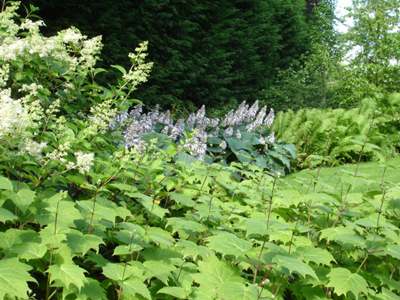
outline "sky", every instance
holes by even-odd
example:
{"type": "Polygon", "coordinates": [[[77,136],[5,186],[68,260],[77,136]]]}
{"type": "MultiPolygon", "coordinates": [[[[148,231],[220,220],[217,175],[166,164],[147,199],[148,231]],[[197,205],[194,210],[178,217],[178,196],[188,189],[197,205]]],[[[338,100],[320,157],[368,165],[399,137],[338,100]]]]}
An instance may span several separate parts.
{"type": "MultiPolygon", "coordinates": [[[[347,12],[344,8],[352,5],[352,0],[337,0],[337,10],[336,8],[337,13],[337,17],[339,17],[339,18],[346,14],[347,12]]],[[[345,25],[338,23],[338,30],[341,32],[345,32],[347,31],[347,27],[345,25]]],[[[349,23],[348,21],[347,23],[349,23]]]]}

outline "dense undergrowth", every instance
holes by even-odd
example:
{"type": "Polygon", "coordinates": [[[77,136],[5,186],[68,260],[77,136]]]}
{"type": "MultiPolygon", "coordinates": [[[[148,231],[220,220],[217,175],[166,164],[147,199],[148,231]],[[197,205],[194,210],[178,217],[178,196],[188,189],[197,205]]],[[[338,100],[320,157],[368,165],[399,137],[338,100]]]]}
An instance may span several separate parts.
{"type": "MultiPolygon", "coordinates": [[[[0,298],[7,299],[324,299],[394,299],[399,296],[400,222],[400,188],[396,185],[389,186],[382,177],[379,181],[379,189],[353,193],[352,185],[365,179],[355,172],[346,179],[346,189],[315,190],[315,186],[301,193],[282,184],[281,173],[271,165],[255,165],[253,161],[264,160],[272,153],[277,162],[284,163],[292,155],[290,145],[284,152],[276,152],[280,143],[259,143],[262,137],[268,140],[272,131],[253,128],[251,132],[238,127],[235,132],[254,134],[251,140],[237,135],[234,143],[221,133],[213,137],[231,144],[227,151],[234,158],[216,161],[194,159],[197,149],[184,144],[194,136],[198,136],[199,128],[182,131],[183,137],[174,143],[167,139],[173,131],[145,133],[141,146],[125,147],[122,133],[127,127],[109,130],[117,111],[125,111],[134,101],[130,95],[139,83],[145,81],[151,66],[145,62],[145,43],[130,55],[134,66],[128,71],[116,66],[123,74],[118,86],[103,87],[96,84],[95,75],[105,70],[93,68],[101,45],[97,39],[88,40],[75,29],[67,30],[52,38],[43,38],[38,31],[41,23],[22,20],[22,24],[16,23],[15,5],[11,4],[0,16],[1,103],[0,172],[0,298]],[[246,155],[255,158],[242,161],[239,150],[247,151],[246,155]]],[[[219,157],[226,158],[222,150],[219,157]]],[[[363,140],[362,149],[368,144],[363,140]]]]}

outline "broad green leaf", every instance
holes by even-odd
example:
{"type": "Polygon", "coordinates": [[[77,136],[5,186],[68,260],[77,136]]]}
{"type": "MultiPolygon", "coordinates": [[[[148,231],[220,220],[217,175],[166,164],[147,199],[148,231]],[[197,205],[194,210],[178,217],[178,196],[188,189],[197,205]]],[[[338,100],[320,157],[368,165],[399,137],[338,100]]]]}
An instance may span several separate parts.
{"type": "Polygon", "coordinates": [[[333,240],[339,243],[345,247],[348,248],[358,247],[363,248],[366,246],[366,242],[364,238],[358,235],[356,235],[352,229],[345,227],[336,227],[334,228],[330,228],[324,229],[319,232],[321,232],[320,239],[324,239],[325,237],[329,242],[329,240],[333,240]]]}
{"type": "Polygon", "coordinates": [[[155,203],[153,198],[138,192],[136,193],[126,193],[131,197],[135,197],[139,203],[140,203],[145,207],[148,212],[162,219],[164,216],[168,211],[168,209],[165,209],[161,207],[156,203],[155,203]]]}
{"type": "Polygon", "coordinates": [[[40,239],[38,233],[32,230],[22,230],[11,228],[4,232],[0,232],[0,248],[3,248],[3,251],[12,251],[14,245],[22,244],[30,242],[35,242],[40,243],[40,239]]]}
{"type": "Polygon", "coordinates": [[[54,247],[58,247],[62,241],[66,240],[66,234],[64,234],[69,232],[69,230],[62,229],[56,230],[54,224],[50,224],[40,231],[40,236],[42,240],[42,242],[46,245],[53,245],[54,247]]]}
{"type": "Polygon", "coordinates": [[[28,242],[29,243],[24,243],[16,245],[12,248],[15,253],[19,254],[19,257],[28,260],[41,258],[46,254],[47,250],[48,250],[46,245],[42,243],[28,242]]]}
{"type": "Polygon", "coordinates": [[[32,268],[32,267],[22,263],[16,258],[11,258],[9,259],[4,259],[0,260],[0,299],[7,299],[6,296],[7,294],[9,298],[16,298],[26,299],[27,293],[29,289],[27,282],[38,282],[28,273],[32,268]]]}
{"type": "Polygon", "coordinates": [[[380,280],[381,284],[382,285],[386,285],[388,286],[390,290],[399,291],[400,289],[400,282],[397,281],[389,278],[389,276],[382,274],[377,273],[373,275],[380,280]]]}
{"type": "Polygon", "coordinates": [[[188,235],[193,236],[206,230],[206,228],[203,224],[183,218],[179,218],[173,217],[172,218],[168,218],[167,225],[167,227],[170,226],[174,229],[172,233],[179,232],[181,236],[182,235],[186,235],[184,237],[180,236],[185,239],[188,235]]]}
{"type": "Polygon", "coordinates": [[[318,248],[298,247],[295,253],[300,256],[301,259],[308,263],[309,262],[311,261],[317,264],[321,264],[330,265],[332,261],[335,262],[337,261],[334,258],[331,254],[331,253],[324,249],[318,248]]]}
{"type": "Polygon", "coordinates": [[[305,299],[310,300],[328,300],[328,299],[324,290],[318,287],[304,286],[301,289],[300,297],[301,296],[303,296],[305,299]]]}
{"type": "MultiPolygon", "coordinates": [[[[100,220],[102,219],[115,223],[115,219],[118,215],[118,214],[113,207],[108,207],[101,203],[96,202],[94,208],[95,206],[94,213],[94,219],[96,220],[100,220]]],[[[93,200],[86,200],[82,201],[77,201],[78,206],[82,209],[82,213],[87,215],[85,217],[90,219],[93,211],[93,200]]]]}
{"type": "Polygon", "coordinates": [[[141,256],[147,261],[153,260],[154,261],[160,261],[169,262],[174,259],[181,259],[183,258],[181,253],[171,247],[167,248],[165,247],[161,247],[155,246],[153,247],[149,246],[151,247],[146,247],[146,249],[141,252],[141,256]]]}
{"type": "Polygon", "coordinates": [[[367,283],[363,277],[344,268],[335,268],[326,276],[330,278],[327,287],[333,287],[335,292],[338,296],[343,295],[347,295],[350,291],[357,300],[360,293],[368,294],[367,283]]]}
{"type": "Polygon", "coordinates": [[[240,283],[244,283],[246,281],[240,275],[239,269],[230,265],[224,261],[219,259],[214,256],[210,256],[203,261],[198,261],[198,267],[199,273],[190,275],[200,286],[200,290],[208,295],[212,295],[217,296],[219,290],[224,284],[234,282],[240,283]]]}
{"type": "Polygon", "coordinates": [[[161,294],[160,293],[169,295],[174,297],[174,299],[187,299],[187,294],[183,288],[179,287],[170,287],[166,286],[168,287],[164,287],[157,291],[157,294],[161,294]]]}
{"type": "Polygon", "coordinates": [[[315,278],[315,279],[319,279],[318,278],[314,270],[309,266],[303,262],[297,259],[292,258],[292,257],[281,255],[277,255],[273,258],[272,262],[276,262],[277,266],[283,268],[284,274],[288,275],[292,273],[296,273],[304,277],[307,275],[309,275],[315,278]],[[284,270],[286,269],[287,271],[284,270]]]}
{"type": "Polygon", "coordinates": [[[103,270],[103,274],[108,278],[117,281],[122,281],[124,278],[124,266],[119,264],[112,263],[108,263],[107,265],[102,268],[103,270]]]}
{"type": "Polygon", "coordinates": [[[6,221],[13,220],[17,219],[18,217],[16,216],[8,210],[4,208],[0,207],[0,222],[1,222],[5,223],[6,221]]]}
{"type": "Polygon", "coordinates": [[[385,251],[386,254],[391,256],[399,260],[400,260],[400,245],[388,245],[385,251]]]}
{"type": "Polygon", "coordinates": [[[199,256],[204,259],[204,258],[212,253],[212,250],[203,246],[198,245],[190,241],[189,241],[181,239],[176,243],[175,247],[180,250],[183,255],[183,258],[190,257],[192,257],[195,261],[198,256],[199,256]]]}
{"type": "Polygon", "coordinates": [[[76,230],[75,230],[68,233],[66,234],[67,238],[67,243],[73,253],[79,253],[83,255],[85,255],[88,250],[93,249],[97,252],[99,251],[99,245],[104,243],[103,239],[93,234],[84,234],[76,230]]]}
{"type": "Polygon", "coordinates": [[[138,279],[130,278],[130,279],[123,281],[125,282],[120,282],[120,284],[122,288],[125,293],[129,293],[131,295],[139,294],[140,295],[147,299],[152,300],[151,295],[145,284],[139,280],[138,279]]]}
{"type": "Polygon", "coordinates": [[[69,294],[73,294],[77,297],[76,300],[87,300],[87,299],[91,300],[96,299],[107,300],[107,296],[105,291],[98,281],[93,279],[89,277],[84,285],[81,289],[80,291],[73,285],[70,286],[69,294]]]}
{"type": "Polygon", "coordinates": [[[378,219],[370,218],[363,218],[356,220],[354,223],[358,225],[360,225],[366,227],[376,228],[378,227],[377,220],[378,219]]]}
{"type": "Polygon", "coordinates": [[[7,178],[3,176],[0,176],[0,189],[6,190],[13,191],[13,186],[11,181],[7,178]]]}
{"type": "Polygon", "coordinates": [[[134,243],[131,245],[120,245],[115,248],[113,253],[114,257],[116,255],[129,255],[135,252],[139,251],[143,249],[143,247],[138,244],[134,243]]]}
{"type": "Polygon", "coordinates": [[[229,235],[219,235],[211,236],[207,238],[208,246],[210,248],[217,252],[219,252],[225,255],[233,255],[237,257],[245,254],[252,249],[252,243],[245,240],[241,239],[234,235],[229,235]]]}
{"type": "Polygon", "coordinates": [[[167,246],[172,246],[175,241],[170,232],[166,231],[161,228],[157,227],[148,227],[147,230],[147,234],[148,236],[154,243],[159,244],[159,243],[164,244],[167,246]]]}
{"type": "Polygon", "coordinates": [[[146,261],[142,264],[145,268],[145,273],[146,277],[150,279],[154,277],[155,277],[163,282],[167,285],[168,283],[168,279],[171,275],[172,272],[176,269],[175,266],[170,263],[169,264],[164,261],[146,261]]]}
{"type": "Polygon", "coordinates": [[[218,289],[218,299],[225,299],[246,300],[250,300],[259,299],[256,287],[254,285],[246,286],[245,284],[236,282],[228,282],[224,284],[218,289]]]}
{"type": "Polygon", "coordinates": [[[46,273],[50,273],[51,277],[51,282],[54,282],[56,280],[62,283],[64,287],[68,288],[71,284],[75,286],[79,291],[84,285],[84,284],[88,282],[84,275],[87,271],[74,264],[63,264],[61,265],[52,265],[47,269],[46,273]]]}
{"type": "Polygon", "coordinates": [[[332,204],[340,204],[338,199],[335,197],[326,193],[311,193],[301,197],[303,201],[309,203],[312,201],[313,205],[317,203],[332,204]]]}
{"type": "Polygon", "coordinates": [[[195,206],[194,205],[194,201],[185,195],[184,194],[174,193],[174,192],[169,194],[169,197],[174,200],[180,204],[184,206],[191,207],[195,206]]]}
{"type": "Polygon", "coordinates": [[[17,193],[8,190],[3,193],[21,210],[25,214],[32,202],[34,202],[36,195],[36,193],[27,188],[25,189],[20,189],[17,193]]]}

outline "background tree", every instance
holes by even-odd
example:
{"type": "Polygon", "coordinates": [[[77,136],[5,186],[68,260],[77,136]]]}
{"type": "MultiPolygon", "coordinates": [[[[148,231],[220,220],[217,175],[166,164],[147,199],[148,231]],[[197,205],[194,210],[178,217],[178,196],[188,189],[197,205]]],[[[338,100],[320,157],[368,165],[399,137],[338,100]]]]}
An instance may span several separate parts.
{"type": "MultiPolygon", "coordinates": [[[[144,40],[149,40],[149,60],[154,62],[153,72],[145,87],[135,95],[150,106],[160,103],[164,106],[193,104],[198,106],[204,104],[211,106],[225,105],[231,101],[247,99],[251,101],[260,97],[263,89],[271,86],[279,69],[285,69],[309,49],[309,23],[313,21],[306,9],[306,0],[167,0],[159,1],[153,0],[119,1],[103,0],[93,1],[71,0],[67,1],[23,0],[25,4],[31,3],[41,9],[40,14],[48,25],[46,34],[53,34],[57,31],[72,25],[80,28],[83,33],[90,36],[102,35],[105,46],[102,53],[103,66],[114,64],[129,66],[126,54],[134,49],[138,43],[144,40]]],[[[106,82],[112,82],[117,76],[102,78],[106,82]]]]}
{"type": "Polygon", "coordinates": [[[276,79],[276,83],[270,88],[265,91],[264,101],[281,110],[293,109],[295,110],[307,107],[316,107],[337,106],[341,89],[338,78],[338,74],[342,67],[340,64],[342,57],[341,47],[339,41],[339,34],[334,26],[335,14],[335,1],[329,0],[325,0],[314,4],[312,7],[312,16],[313,22],[309,32],[310,36],[310,46],[308,51],[297,60],[288,68],[280,70],[276,79]]]}
{"type": "Polygon", "coordinates": [[[354,21],[354,25],[349,28],[348,33],[344,35],[344,41],[346,42],[349,54],[346,60],[349,61],[347,78],[351,78],[348,82],[346,88],[348,92],[347,101],[353,102],[357,102],[361,99],[372,95],[377,92],[390,92],[399,91],[400,87],[400,75],[399,71],[400,49],[400,15],[399,11],[400,7],[400,0],[353,0],[353,7],[350,8],[347,17],[351,17],[354,21]]]}

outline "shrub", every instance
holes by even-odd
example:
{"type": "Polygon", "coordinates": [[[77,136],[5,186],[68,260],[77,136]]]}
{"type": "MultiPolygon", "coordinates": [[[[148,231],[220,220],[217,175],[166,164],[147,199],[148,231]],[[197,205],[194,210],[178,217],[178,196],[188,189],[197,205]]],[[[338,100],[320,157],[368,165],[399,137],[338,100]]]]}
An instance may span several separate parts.
{"type": "MultiPolygon", "coordinates": [[[[125,140],[125,148],[145,146],[144,140],[157,137],[160,141],[159,146],[164,148],[168,147],[168,140],[178,145],[180,150],[187,149],[189,154],[202,161],[213,162],[218,162],[225,166],[233,162],[241,162],[245,164],[254,164],[273,173],[279,172],[283,174],[290,170],[290,162],[296,155],[293,145],[275,140],[273,132],[269,129],[274,119],[274,112],[272,108],[268,114],[266,106],[259,110],[257,100],[250,108],[245,101],[236,109],[229,111],[222,121],[217,118],[206,118],[204,105],[199,111],[190,114],[187,119],[180,119],[175,123],[171,117],[170,112],[160,113],[157,107],[146,114],[142,113],[142,106],[138,105],[129,112],[120,112],[115,121],[111,125],[114,131],[121,130],[125,140]]],[[[187,154],[182,152],[177,159],[188,159],[187,154]]]]}

